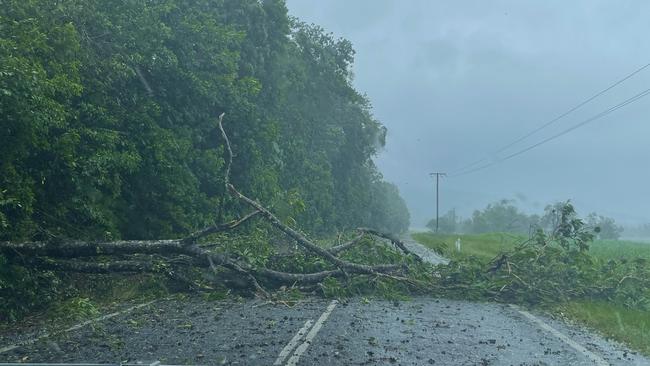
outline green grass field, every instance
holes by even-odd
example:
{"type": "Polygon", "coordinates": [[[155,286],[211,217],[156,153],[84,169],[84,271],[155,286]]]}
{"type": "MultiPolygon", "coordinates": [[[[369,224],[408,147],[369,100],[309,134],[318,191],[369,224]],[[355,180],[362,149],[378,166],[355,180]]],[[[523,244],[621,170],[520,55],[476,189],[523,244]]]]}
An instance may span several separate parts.
{"type": "MultiPolygon", "coordinates": [[[[608,337],[624,343],[641,352],[650,355],[650,315],[647,311],[631,309],[618,305],[602,302],[576,301],[558,305],[557,311],[608,337]]],[[[417,241],[430,248],[442,248],[445,256],[451,258],[465,256],[475,256],[487,261],[525,241],[526,237],[504,233],[494,233],[467,235],[447,235],[428,233],[413,233],[412,237],[417,241]],[[461,238],[461,252],[457,252],[455,248],[455,240],[461,238]]],[[[593,256],[605,260],[613,259],[650,258],[650,243],[618,240],[595,240],[590,247],[590,252],[593,256]]]]}
{"type": "Polygon", "coordinates": [[[590,248],[591,254],[597,257],[605,259],[619,259],[624,258],[628,259],[633,258],[645,258],[650,259],[650,243],[639,242],[620,240],[595,240],[590,248]]]}
{"type": "Polygon", "coordinates": [[[522,236],[506,233],[468,234],[461,235],[457,234],[452,235],[436,234],[422,232],[412,234],[412,238],[430,248],[439,248],[442,246],[445,256],[450,257],[472,255],[489,261],[501,252],[509,250],[526,239],[522,236]],[[455,242],[459,237],[461,240],[461,252],[458,253],[455,248],[455,242]]]}
{"type": "MultiPolygon", "coordinates": [[[[506,233],[464,234],[455,234],[451,235],[443,234],[436,234],[424,232],[412,233],[413,238],[419,242],[431,248],[443,246],[446,255],[452,257],[459,255],[463,256],[472,255],[483,259],[490,260],[502,252],[512,249],[518,244],[526,240],[525,236],[506,233]],[[461,238],[461,252],[457,253],[454,246],[457,238],[461,238]]],[[[595,257],[607,260],[611,259],[650,258],[650,243],[639,242],[620,240],[596,240],[590,246],[590,253],[595,257]]]]}

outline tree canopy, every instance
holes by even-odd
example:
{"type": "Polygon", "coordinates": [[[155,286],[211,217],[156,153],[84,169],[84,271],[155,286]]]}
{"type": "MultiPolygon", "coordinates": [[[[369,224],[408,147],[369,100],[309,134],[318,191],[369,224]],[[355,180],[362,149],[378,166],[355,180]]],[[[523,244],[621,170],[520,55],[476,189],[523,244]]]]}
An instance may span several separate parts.
{"type": "Polygon", "coordinates": [[[215,221],[215,206],[223,218],[241,215],[241,204],[229,199],[224,189],[224,146],[215,121],[221,111],[229,115],[226,123],[235,155],[231,180],[251,197],[270,203],[284,220],[298,220],[310,232],[325,233],[357,226],[369,226],[400,233],[408,227],[408,211],[395,186],[385,182],[371,159],[384,144],[387,129],[373,117],[368,99],[352,87],[353,48],[349,42],[289,16],[283,0],[204,1],[200,0],[117,1],[79,0],[46,2],[35,0],[9,0],[0,10],[0,208],[0,240],[49,239],[63,236],[88,239],[142,239],[181,236],[215,221]]]}

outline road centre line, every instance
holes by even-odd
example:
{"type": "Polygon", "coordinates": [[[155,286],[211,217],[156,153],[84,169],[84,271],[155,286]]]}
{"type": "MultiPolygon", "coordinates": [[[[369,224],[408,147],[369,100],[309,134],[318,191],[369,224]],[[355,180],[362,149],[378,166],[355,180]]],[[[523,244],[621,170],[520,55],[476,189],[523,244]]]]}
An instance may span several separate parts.
{"type": "Polygon", "coordinates": [[[306,321],[304,325],[294,336],[290,341],[282,350],[273,365],[277,366],[282,364],[289,354],[297,347],[299,342],[308,331],[311,327],[314,321],[310,319],[306,321]]]}
{"type": "Polygon", "coordinates": [[[304,342],[297,347],[293,354],[289,359],[286,364],[286,366],[296,366],[301,356],[307,349],[321,328],[324,323],[337,305],[338,301],[333,299],[332,301],[313,326],[306,336],[304,342]]]}
{"type": "Polygon", "coordinates": [[[521,309],[515,305],[510,304],[510,307],[514,309],[544,330],[550,333],[556,337],[561,340],[574,349],[579,352],[599,366],[610,366],[610,364],[601,357],[595,354],[576,342],[570,338],[544,322],[527,311],[521,309]]]}

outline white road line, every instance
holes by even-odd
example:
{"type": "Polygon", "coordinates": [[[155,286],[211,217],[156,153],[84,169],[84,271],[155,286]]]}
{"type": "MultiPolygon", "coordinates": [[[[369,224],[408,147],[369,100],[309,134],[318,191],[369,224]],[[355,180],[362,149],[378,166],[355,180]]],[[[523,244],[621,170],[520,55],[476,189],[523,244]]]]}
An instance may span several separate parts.
{"type": "Polygon", "coordinates": [[[4,353],[19,347],[16,345],[11,345],[9,346],[5,346],[7,347],[0,348],[0,353],[4,353]]]}
{"type": "Polygon", "coordinates": [[[159,300],[153,300],[146,303],[141,304],[133,306],[123,310],[105,315],[100,317],[89,320],[83,322],[65,329],[51,333],[45,333],[35,338],[19,342],[13,345],[10,345],[0,348],[0,354],[7,352],[22,346],[33,344],[42,339],[48,337],[63,333],[70,332],[81,328],[90,324],[102,321],[119,315],[125,313],[150,305],[158,301],[159,300]]]}
{"type": "Polygon", "coordinates": [[[312,325],[314,321],[310,319],[306,321],[304,325],[294,336],[290,341],[282,350],[273,365],[281,365],[290,353],[294,350],[298,343],[303,337],[307,332],[312,325]]]}
{"type": "Polygon", "coordinates": [[[544,322],[530,313],[526,311],[521,309],[514,305],[509,305],[514,309],[536,324],[541,328],[547,331],[567,344],[573,348],[577,351],[581,353],[592,361],[599,366],[610,366],[610,364],[602,358],[587,349],[570,338],[544,322]]]}
{"type": "Polygon", "coordinates": [[[338,303],[338,300],[333,300],[329,305],[325,311],[316,322],[307,335],[306,335],[305,340],[301,345],[297,347],[293,355],[289,359],[286,364],[286,366],[295,366],[298,362],[301,355],[306,351],[310,344],[321,328],[323,324],[327,319],[338,303]]]}

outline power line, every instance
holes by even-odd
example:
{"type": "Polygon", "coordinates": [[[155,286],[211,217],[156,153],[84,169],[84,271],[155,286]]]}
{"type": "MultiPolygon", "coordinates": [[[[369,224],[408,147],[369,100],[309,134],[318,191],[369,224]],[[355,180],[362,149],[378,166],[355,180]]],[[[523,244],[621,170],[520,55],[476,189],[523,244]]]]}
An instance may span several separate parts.
{"type": "Polygon", "coordinates": [[[614,106],[564,130],[530,146],[504,157],[470,170],[451,175],[453,177],[463,176],[486,168],[515,157],[533,149],[550,141],[560,137],[576,129],[605,116],[650,94],[650,89],[647,89],[614,106]]]}
{"type": "MultiPolygon", "coordinates": [[[[629,79],[650,66],[649,62],[609,86],[571,108],[565,112],[543,124],[530,132],[520,137],[508,144],[493,152],[491,155],[495,155],[506,150],[540,131],[577,110],[588,103],[629,79]]],[[[486,157],[481,159],[453,171],[452,174],[459,174],[463,171],[486,161],[490,159],[486,157]]]]}

